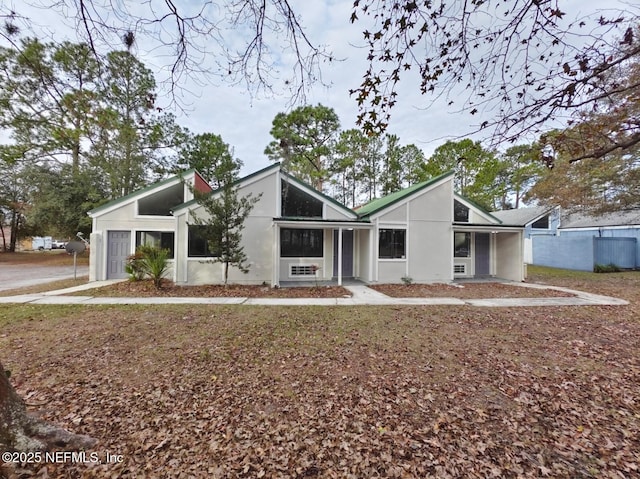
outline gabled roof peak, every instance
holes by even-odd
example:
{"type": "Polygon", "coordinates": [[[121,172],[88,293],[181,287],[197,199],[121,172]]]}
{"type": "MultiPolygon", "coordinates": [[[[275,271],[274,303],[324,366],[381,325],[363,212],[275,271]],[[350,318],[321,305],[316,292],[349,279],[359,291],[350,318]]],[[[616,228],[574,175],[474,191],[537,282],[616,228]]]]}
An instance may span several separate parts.
{"type": "Polygon", "coordinates": [[[362,218],[379,212],[403,200],[412,195],[445,179],[453,175],[454,171],[452,170],[445,173],[425,181],[413,185],[398,191],[389,194],[385,196],[371,201],[355,210],[359,217],[362,218]]]}

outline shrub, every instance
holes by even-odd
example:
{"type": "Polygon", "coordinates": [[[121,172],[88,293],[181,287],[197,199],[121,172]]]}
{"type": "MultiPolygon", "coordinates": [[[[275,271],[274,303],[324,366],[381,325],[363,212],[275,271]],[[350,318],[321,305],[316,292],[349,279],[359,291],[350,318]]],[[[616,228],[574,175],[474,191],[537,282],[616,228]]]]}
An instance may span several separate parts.
{"type": "Polygon", "coordinates": [[[136,252],[142,255],[142,262],[144,274],[149,276],[152,280],[154,285],[157,289],[160,289],[162,280],[168,269],[169,250],[155,247],[142,245],[138,248],[136,252]]]}
{"type": "Polygon", "coordinates": [[[594,267],[594,272],[597,273],[607,273],[620,272],[621,270],[618,266],[612,263],[605,265],[600,264],[596,264],[594,267]]]}
{"type": "Polygon", "coordinates": [[[401,276],[401,281],[406,285],[410,285],[413,283],[413,279],[412,278],[407,276],[403,276],[402,278],[401,276]]]}
{"type": "Polygon", "coordinates": [[[136,250],[136,253],[127,257],[125,267],[125,271],[129,276],[129,281],[138,281],[142,280],[145,276],[146,272],[145,271],[144,259],[142,253],[136,250]]]}

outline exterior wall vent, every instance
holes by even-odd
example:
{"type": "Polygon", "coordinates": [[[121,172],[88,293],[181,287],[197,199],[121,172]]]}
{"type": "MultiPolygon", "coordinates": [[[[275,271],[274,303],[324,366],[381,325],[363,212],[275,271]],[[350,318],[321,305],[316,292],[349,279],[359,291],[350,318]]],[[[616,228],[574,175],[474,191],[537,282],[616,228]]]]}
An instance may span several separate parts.
{"type": "Polygon", "coordinates": [[[305,265],[295,264],[297,265],[290,265],[290,276],[308,276],[315,277],[315,270],[317,270],[316,266],[311,264],[305,265]]]}
{"type": "Polygon", "coordinates": [[[464,264],[454,264],[454,274],[466,274],[466,265],[464,264]]]}

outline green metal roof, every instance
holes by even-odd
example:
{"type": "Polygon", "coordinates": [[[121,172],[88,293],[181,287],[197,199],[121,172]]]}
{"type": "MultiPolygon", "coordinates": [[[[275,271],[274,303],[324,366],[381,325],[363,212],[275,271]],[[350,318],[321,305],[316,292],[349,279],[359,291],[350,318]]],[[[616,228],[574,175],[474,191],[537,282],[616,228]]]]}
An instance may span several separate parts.
{"type": "Polygon", "coordinates": [[[415,184],[407,188],[392,193],[381,198],[375,199],[356,210],[356,212],[360,218],[370,216],[408,197],[413,194],[434,184],[449,176],[454,174],[454,170],[452,170],[443,174],[426,181],[415,184]]]}
{"type": "Polygon", "coordinates": [[[135,197],[152,190],[165,185],[175,180],[196,172],[196,169],[190,169],[170,177],[147,186],[121,197],[108,202],[87,212],[88,215],[93,215],[107,209],[119,204],[125,203],[135,197]]]}

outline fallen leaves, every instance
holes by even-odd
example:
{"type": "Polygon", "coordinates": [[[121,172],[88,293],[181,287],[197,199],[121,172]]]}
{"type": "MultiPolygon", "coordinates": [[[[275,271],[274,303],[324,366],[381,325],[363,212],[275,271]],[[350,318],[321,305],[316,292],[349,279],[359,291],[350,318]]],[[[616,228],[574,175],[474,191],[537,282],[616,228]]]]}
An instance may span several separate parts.
{"type": "Polygon", "coordinates": [[[66,307],[54,318],[41,319],[49,306],[14,306],[18,319],[3,326],[0,349],[18,391],[46,418],[73,431],[101,439],[95,451],[124,456],[123,463],[23,465],[23,477],[144,478],[256,478],[568,477],[638,477],[640,460],[640,307],[637,302],[613,310],[603,307],[481,310],[467,307],[363,307],[355,308],[188,306],[66,307]]]}

